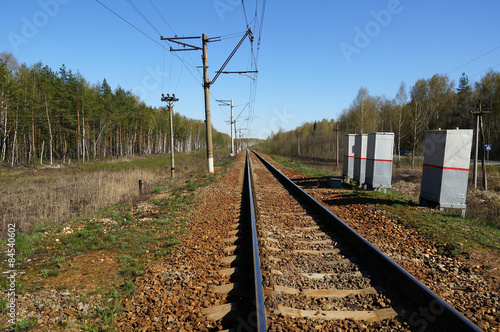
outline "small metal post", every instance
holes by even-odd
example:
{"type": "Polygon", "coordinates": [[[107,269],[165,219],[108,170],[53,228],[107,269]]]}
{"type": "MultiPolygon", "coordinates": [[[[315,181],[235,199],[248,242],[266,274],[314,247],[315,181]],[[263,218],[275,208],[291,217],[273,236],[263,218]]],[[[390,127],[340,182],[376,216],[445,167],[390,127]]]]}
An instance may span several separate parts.
{"type": "Polygon", "coordinates": [[[142,195],[143,193],[143,184],[142,180],[140,180],[138,181],[139,187],[139,195],[142,195]]]}
{"type": "Polygon", "coordinates": [[[336,162],[335,164],[337,168],[338,166],[338,155],[339,151],[338,138],[338,123],[336,126],[336,162]]]}

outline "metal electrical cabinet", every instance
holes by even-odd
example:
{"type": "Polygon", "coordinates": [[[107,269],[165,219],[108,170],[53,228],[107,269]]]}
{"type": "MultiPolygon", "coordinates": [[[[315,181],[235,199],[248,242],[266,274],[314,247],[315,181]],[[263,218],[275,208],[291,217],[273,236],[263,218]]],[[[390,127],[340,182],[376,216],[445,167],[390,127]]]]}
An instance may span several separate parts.
{"type": "Polygon", "coordinates": [[[359,134],[355,136],[354,160],[354,174],[353,179],[358,182],[358,186],[362,186],[365,182],[366,168],[367,148],[367,144],[368,134],[359,134]]]}
{"type": "Polygon", "coordinates": [[[366,168],[365,183],[373,188],[377,190],[391,188],[393,157],[394,133],[378,132],[376,133],[371,133],[367,135],[367,153],[366,168]]]}
{"type": "Polygon", "coordinates": [[[345,181],[349,182],[353,178],[354,170],[354,155],[355,135],[353,134],[344,134],[344,153],[343,172],[343,176],[345,181]]]}
{"type": "Polygon", "coordinates": [[[429,206],[437,206],[442,212],[444,208],[453,208],[462,209],[462,216],[465,216],[467,187],[469,172],[471,148],[472,144],[473,130],[446,130],[428,131],[426,135],[423,170],[421,185],[420,201],[420,205],[429,206]]]}

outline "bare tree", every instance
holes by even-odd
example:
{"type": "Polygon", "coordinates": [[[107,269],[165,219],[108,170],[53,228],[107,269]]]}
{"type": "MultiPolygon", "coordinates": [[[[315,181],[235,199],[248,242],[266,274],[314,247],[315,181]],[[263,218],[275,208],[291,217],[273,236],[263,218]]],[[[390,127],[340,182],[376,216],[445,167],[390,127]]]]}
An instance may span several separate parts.
{"type": "Polygon", "coordinates": [[[399,89],[395,97],[394,102],[395,105],[393,109],[393,112],[396,118],[397,136],[397,145],[398,163],[398,167],[401,167],[401,142],[402,138],[407,134],[406,130],[403,134],[402,130],[403,124],[405,120],[406,116],[405,112],[402,110],[407,103],[408,97],[406,85],[404,81],[400,84],[399,89]]]}
{"type": "Polygon", "coordinates": [[[413,144],[412,159],[412,169],[415,165],[415,156],[417,152],[417,149],[419,146],[426,128],[427,121],[427,117],[425,113],[425,105],[428,100],[428,85],[426,79],[419,79],[411,89],[410,94],[411,98],[410,107],[409,117],[411,126],[411,136],[413,144]]]}

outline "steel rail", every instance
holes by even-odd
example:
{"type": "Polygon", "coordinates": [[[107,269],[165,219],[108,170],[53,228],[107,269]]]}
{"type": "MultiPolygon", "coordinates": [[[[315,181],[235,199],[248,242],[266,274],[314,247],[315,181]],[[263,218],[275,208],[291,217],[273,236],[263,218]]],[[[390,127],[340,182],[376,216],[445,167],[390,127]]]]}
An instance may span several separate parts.
{"type": "Polygon", "coordinates": [[[410,325],[419,325],[424,331],[429,323],[435,323],[450,331],[483,331],[454,309],[411,275],[374,246],[298,186],[254,151],[252,151],[259,159],[283,185],[312,208],[320,219],[326,222],[325,224],[335,230],[339,237],[344,240],[345,245],[349,246],[358,251],[381,269],[389,280],[411,299],[413,303],[420,307],[418,311],[409,316],[410,325]]]}
{"type": "Polygon", "coordinates": [[[245,169],[244,185],[243,187],[246,203],[244,208],[246,215],[250,217],[251,225],[253,270],[255,303],[256,327],[256,331],[263,332],[267,330],[266,325],[266,314],[264,302],[264,298],[260,263],[255,216],[255,212],[253,200],[251,168],[249,155],[247,150],[245,169]]]}

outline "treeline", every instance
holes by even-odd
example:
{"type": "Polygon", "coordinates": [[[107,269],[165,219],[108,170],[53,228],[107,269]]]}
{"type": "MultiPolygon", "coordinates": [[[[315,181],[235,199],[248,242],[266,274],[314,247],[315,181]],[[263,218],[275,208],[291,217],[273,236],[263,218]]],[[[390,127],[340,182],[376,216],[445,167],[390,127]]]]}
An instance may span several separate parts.
{"type": "MultiPolygon", "coordinates": [[[[11,165],[22,164],[39,165],[94,160],[102,158],[134,155],[139,154],[161,154],[170,151],[169,115],[165,109],[150,107],[139,101],[138,97],[120,87],[113,91],[105,79],[99,84],[91,84],[78,72],[74,73],[63,65],[57,72],[39,62],[30,66],[23,64],[19,65],[11,54],[4,53],[0,54],[0,161],[11,165]]],[[[175,150],[182,152],[193,151],[205,148],[206,130],[204,121],[189,119],[175,112],[174,123],[175,150]]],[[[213,148],[229,147],[230,139],[228,135],[213,130],[213,148]]]]}
{"type": "Polygon", "coordinates": [[[388,99],[384,96],[371,96],[366,88],[360,88],[356,97],[348,108],[344,109],[337,120],[324,120],[311,123],[306,123],[292,131],[275,133],[262,145],[267,152],[292,156],[299,156],[332,159],[336,158],[336,130],[339,130],[339,156],[343,156],[343,135],[347,133],[395,132],[395,154],[402,150],[410,151],[413,156],[423,154],[426,130],[430,130],[459,128],[464,129],[473,129],[475,125],[474,115],[469,114],[481,104],[481,109],[491,111],[483,117],[485,140],[485,144],[492,144],[492,150],[489,155],[490,159],[500,158],[500,144],[494,144],[500,141],[500,73],[491,70],[471,87],[468,77],[464,74],[460,78],[457,89],[447,75],[435,75],[428,79],[420,79],[409,89],[403,81],[394,99],[388,99]]]}

